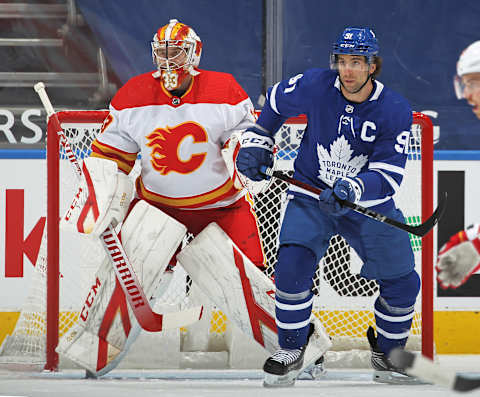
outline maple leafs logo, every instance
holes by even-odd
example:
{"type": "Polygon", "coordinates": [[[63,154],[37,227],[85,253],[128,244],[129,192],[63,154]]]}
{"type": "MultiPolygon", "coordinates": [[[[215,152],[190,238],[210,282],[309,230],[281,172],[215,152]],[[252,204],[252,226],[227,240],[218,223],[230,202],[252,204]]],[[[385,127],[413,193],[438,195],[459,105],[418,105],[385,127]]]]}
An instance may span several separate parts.
{"type": "Polygon", "coordinates": [[[330,186],[332,186],[335,180],[340,177],[353,177],[357,175],[368,160],[368,156],[363,154],[356,156],[352,158],[353,151],[347,139],[342,135],[330,144],[330,153],[321,145],[317,143],[317,152],[319,163],[319,173],[318,178],[330,186]]]}

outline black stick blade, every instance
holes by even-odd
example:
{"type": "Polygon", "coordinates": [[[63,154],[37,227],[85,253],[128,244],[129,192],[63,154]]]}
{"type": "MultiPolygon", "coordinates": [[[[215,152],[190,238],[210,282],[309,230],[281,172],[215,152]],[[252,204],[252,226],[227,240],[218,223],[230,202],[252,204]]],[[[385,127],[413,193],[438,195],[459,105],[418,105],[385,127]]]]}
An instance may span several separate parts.
{"type": "Polygon", "coordinates": [[[425,222],[420,225],[416,226],[409,226],[406,230],[410,233],[422,237],[426,235],[438,222],[442,217],[446,209],[447,205],[447,193],[445,192],[444,196],[441,198],[438,206],[434,212],[425,222]]]}
{"type": "Polygon", "coordinates": [[[453,386],[453,389],[457,391],[464,392],[470,391],[476,389],[480,387],[480,378],[476,377],[478,378],[469,377],[461,375],[457,375],[453,386]]]}

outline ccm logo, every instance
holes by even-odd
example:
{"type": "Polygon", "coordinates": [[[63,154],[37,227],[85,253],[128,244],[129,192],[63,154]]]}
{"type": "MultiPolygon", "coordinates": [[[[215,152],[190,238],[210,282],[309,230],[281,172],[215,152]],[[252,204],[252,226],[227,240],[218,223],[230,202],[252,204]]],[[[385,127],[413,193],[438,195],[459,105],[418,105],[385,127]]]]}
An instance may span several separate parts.
{"type": "Polygon", "coordinates": [[[88,317],[89,313],[88,309],[92,307],[93,304],[99,288],[100,288],[101,284],[101,283],[97,276],[95,284],[91,286],[90,290],[83,306],[80,314],[80,318],[84,321],[86,321],[88,317]]]}
{"type": "Polygon", "coordinates": [[[72,214],[72,212],[78,204],[79,199],[82,192],[83,191],[81,187],[80,187],[71,204],[64,217],[66,221],[70,221],[69,220],[72,214]]]}

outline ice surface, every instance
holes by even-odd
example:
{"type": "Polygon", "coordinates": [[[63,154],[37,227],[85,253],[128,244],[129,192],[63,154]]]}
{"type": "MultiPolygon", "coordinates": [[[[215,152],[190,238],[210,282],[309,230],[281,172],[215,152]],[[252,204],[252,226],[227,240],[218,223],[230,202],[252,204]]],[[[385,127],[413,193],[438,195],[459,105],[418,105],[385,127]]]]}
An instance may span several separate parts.
{"type": "MultiPolygon", "coordinates": [[[[54,373],[27,373],[0,371],[0,396],[64,397],[132,397],[136,396],[147,397],[171,396],[178,397],[235,397],[239,396],[254,397],[258,396],[287,397],[301,397],[305,396],[326,397],[398,397],[433,396],[440,397],[459,396],[459,394],[437,386],[427,385],[412,385],[404,386],[379,384],[372,381],[371,371],[364,369],[329,369],[321,380],[298,380],[293,388],[285,388],[267,389],[262,386],[262,372],[257,370],[116,370],[99,379],[85,379],[83,370],[71,370],[54,373]]],[[[441,356],[440,362],[465,373],[480,370],[480,356],[441,356]]],[[[479,394],[474,392],[469,395],[479,394]]]]}

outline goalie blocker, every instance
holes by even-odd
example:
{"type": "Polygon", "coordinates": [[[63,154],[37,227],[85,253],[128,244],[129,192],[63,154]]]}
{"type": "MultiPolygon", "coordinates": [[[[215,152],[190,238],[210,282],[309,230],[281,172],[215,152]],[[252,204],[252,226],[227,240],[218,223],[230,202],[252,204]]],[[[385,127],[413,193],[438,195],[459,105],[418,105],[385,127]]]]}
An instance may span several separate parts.
{"type": "MultiPolygon", "coordinates": [[[[274,352],[279,349],[275,319],[275,288],[273,282],[252,263],[239,249],[222,229],[215,223],[211,223],[177,255],[177,259],[189,274],[192,279],[225,314],[229,320],[234,322],[245,334],[253,339],[270,353],[274,352]]],[[[331,342],[322,325],[316,317],[312,316],[312,322],[315,327],[305,351],[303,366],[296,372],[296,376],[310,367],[331,347],[331,342]]]]}

